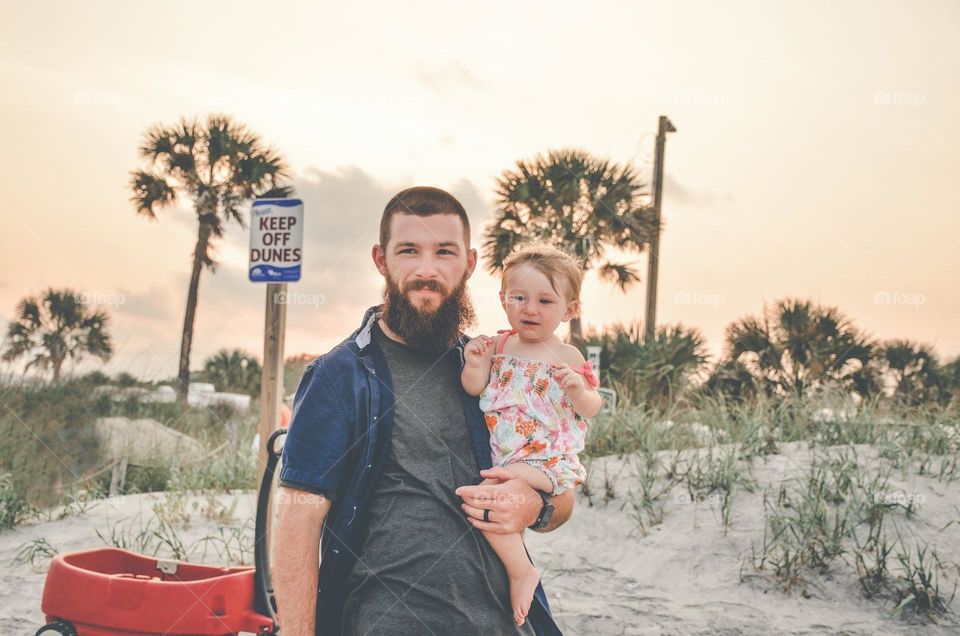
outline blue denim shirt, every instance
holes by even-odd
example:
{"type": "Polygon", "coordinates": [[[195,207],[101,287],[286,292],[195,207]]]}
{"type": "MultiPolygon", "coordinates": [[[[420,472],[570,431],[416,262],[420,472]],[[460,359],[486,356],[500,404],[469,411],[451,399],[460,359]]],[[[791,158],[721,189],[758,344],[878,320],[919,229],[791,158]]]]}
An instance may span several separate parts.
{"type": "MultiPolygon", "coordinates": [[[[366,311],[360,328],[329,352],[312,361],[305,369],[295,395],[292,418],[283,448],[279,484],[326,495],[333,502],[322,531],[316,621],[316,636],[339,636],[341,616],[348,591],[347,580],[362,549],[363,527],[368,503],[390,444],[393,419],[393,392],[388,368],[382,353],[371,337],[371,328],[380,314],[380,305],[366,311]]],[[[489,436],[477,398],[460,391],[475,458],[482,469],[491,467],[489,436]]],[[[537,636],[558,636],[562,633],[553,621],[542,585],[538,585],[528,618],[537,636]]],[[[462,335],[456,344],[462,365],[467,337],[462,335]]]]}

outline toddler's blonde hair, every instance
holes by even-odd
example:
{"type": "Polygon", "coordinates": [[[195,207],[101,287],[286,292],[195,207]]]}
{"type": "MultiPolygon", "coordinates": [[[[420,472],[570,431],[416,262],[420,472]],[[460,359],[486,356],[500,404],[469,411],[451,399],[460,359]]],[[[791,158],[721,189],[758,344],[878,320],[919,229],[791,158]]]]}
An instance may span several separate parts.
{"type": "Polygon", "coordinates": [[[567,284],[567,301],[579,303],[583,276],[583,271],[576,259],[567,252],[552,246],[540,243],[528,243],[521,246],[504,260],[501,284],[501,289],[505,290],[507,275],[513,269],[521,265],[529,265],[544,274],[548,279],[555,292],[560,293],[557,287],[557,280],[564,280],[567,284]]]}

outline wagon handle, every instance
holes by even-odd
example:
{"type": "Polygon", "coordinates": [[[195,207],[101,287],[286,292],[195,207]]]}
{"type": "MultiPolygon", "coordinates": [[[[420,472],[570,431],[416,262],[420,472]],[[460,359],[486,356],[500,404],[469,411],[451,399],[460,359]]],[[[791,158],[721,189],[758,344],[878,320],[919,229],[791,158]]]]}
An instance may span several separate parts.
{"type": "Polygon", "coordinates": [[[267,442],[267,462],[259,488],[255,524],[254,562],[255,566],[254,587],[254,609],[259,613],[270,618],[273,623],[273,634],[278,628],[276,601],[269,566],[269,549],[267,531],[267,523],[270,510],[270,499],[274,474],[282,452],[282,444],[278,447],[277,440],[287,433],[287,429],[278,429],[272,433],[267,442]]]}

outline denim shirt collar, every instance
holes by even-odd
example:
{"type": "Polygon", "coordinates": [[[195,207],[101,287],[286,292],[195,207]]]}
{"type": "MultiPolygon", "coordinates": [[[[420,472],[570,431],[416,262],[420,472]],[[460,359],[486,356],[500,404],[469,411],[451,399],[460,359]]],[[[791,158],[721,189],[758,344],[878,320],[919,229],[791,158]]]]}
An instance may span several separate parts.
{"type": "Polygon", "coordinates": [[[372,339],[371,332],[373,324],[382,316],[382,305],[376,305],[367,309],[364,314],[363,318],[361,322],[361,327],[355,332],[354,341],[360,351],[364,349],[370,344],[372,339]]]}

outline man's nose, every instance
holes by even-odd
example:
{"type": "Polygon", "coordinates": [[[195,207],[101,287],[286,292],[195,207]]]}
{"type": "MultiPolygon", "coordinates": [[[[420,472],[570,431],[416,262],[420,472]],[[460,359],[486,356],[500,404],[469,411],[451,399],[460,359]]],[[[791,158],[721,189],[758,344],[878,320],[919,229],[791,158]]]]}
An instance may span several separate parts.
{"type": "Polygon", "coordinates": [[[439,273],[436,259],[430,254],[423,254],[420,259],[415,273],[418,278],[432,279],[437,277],[439,273]]]}

